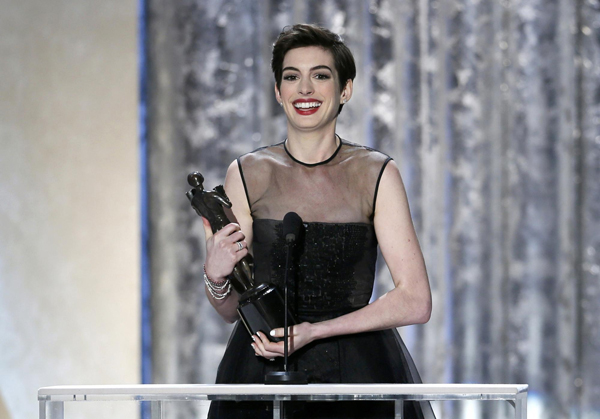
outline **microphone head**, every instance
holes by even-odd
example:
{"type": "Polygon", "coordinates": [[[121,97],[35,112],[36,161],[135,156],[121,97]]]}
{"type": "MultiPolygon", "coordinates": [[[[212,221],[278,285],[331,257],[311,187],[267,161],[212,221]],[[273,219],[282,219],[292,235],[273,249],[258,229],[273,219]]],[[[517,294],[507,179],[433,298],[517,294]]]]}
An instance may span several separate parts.
{"type": "Polygon", "coordinates": [[[294,212],[288,212],[283,219],[283,234],[287,242],[294,242],[299,235],[303,224],[302,220],[298,214],[294,212]]]}

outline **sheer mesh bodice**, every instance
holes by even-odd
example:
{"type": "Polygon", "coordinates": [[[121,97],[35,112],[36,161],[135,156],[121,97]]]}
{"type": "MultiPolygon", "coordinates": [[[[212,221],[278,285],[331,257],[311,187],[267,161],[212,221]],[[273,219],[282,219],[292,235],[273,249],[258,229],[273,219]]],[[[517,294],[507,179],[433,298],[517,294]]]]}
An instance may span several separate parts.
{"type": "Polygon", "coordinates": [[[313,164],[301,163],[288,153],[284,143],[262,148],[240,157],[238,161],[253,219],[267,219],[282,220],[285,214],[290,211],[298,213],[304,222],[349,223],[371,223],[376,203],[376,192],[381,174],[390,157],[372,149],[358,145],[340,141],[340,145],[332,156],[324,162],[313,164]]]}

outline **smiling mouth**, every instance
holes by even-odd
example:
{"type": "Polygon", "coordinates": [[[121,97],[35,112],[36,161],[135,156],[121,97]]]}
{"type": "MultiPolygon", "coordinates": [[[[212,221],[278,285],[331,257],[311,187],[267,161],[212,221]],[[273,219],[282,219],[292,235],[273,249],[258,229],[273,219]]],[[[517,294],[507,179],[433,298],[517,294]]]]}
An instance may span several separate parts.
{"type": "Polygon", "coordinates": [[[321,102],[297,102],[293,104],[295,108],[300,109],[308,109],[317,108],[321,106],[321,102]]]}

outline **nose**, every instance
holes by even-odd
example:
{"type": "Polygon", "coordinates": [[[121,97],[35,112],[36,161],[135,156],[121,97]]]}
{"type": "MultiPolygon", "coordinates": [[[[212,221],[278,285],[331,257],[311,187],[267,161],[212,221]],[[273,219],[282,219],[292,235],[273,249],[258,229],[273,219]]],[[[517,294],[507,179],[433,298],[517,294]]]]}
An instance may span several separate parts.
{"type": "Polygon", "coordinates": [[[298,87],[299,89],[299,94],[305,95],[309,95],[315,92],[312,84],[312,80],[309,78],[303,77],[300,82],[298,87]]]}

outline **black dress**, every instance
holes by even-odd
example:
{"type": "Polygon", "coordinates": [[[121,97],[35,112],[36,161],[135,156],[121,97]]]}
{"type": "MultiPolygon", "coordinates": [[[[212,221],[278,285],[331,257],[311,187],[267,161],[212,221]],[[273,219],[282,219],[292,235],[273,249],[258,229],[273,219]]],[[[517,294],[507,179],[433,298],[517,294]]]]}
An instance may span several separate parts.
{"type": "MultiPolygon", "coordinates": [[[[316,322],[334,318],[361,308],[368,304],[373,290],[377,249],[373,220],[379,182],[384,169],[391,157],[363,146],[340,141],[340,145],[330,158],[318,164],[305,164],[295,159],[287,150],[284,143],[262,148],[240,157],[238,161],[253,219],[253,247],[256,283],[270,282],[282,288],[286,255],[281,220],[288,211],[297,212],[304,221],[304,230],[296,254],[296,276],[291,282],[289,297],[299,322],[316,322]]],[[[332,337],[313,342],[290,355],[290,369],[306,372],[309,383],[416,383],[421,379],[396,329],[332,337]]],[[[218,370],[216,383],[221,384],[263,383],[266,372],[282,370],[282,358],[271,361],[255,356],[250,336],[239,321],[233,332],[218,370]]],[[[287,411],[295,418],[394,418],[394,402],[296,402],[288,406],[287,411]]],[[[251,418],[272,418],[272,403],[252,402],[213,402],[209,414],[210,419],[251,418]]],[[[405,403],[405,418],[433,418],[428,403],[405,403]]]]}

